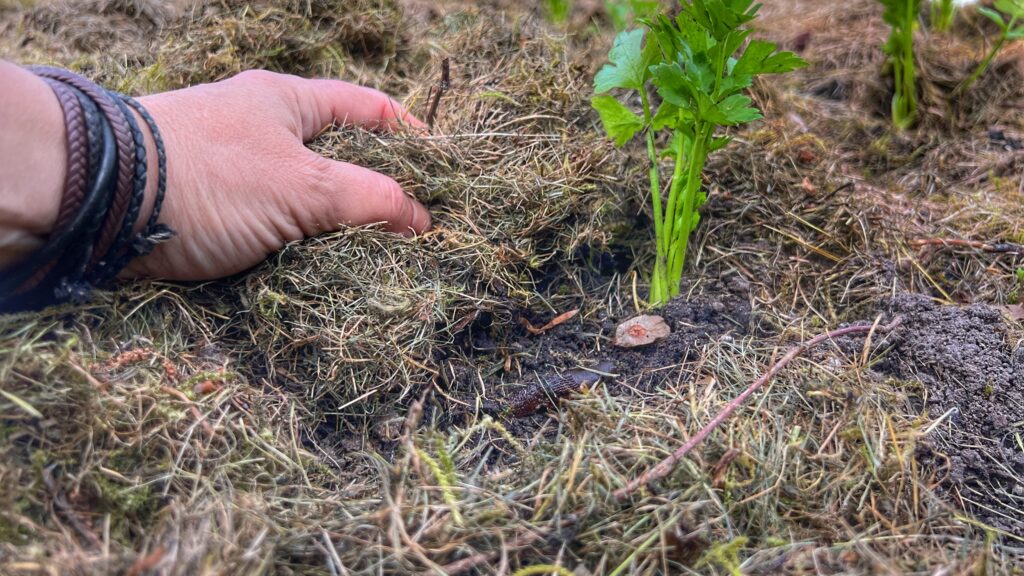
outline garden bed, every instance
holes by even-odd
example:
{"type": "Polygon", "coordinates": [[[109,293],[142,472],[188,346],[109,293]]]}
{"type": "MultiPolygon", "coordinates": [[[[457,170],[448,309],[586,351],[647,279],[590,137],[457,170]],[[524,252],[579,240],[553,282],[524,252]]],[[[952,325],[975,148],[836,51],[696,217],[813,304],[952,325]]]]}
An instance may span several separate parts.
{"type": "Polygon", "coordinates": [[[0,573],[513,573],[524,566],[557,565],[578,573],[701,573],[1017,573],[1024,554],[1024,366],[1019,308],[1023,240],[1024,58],[1011,46],[972,90],[946,107],[955,79],[979,59],[990,28],[965,13],[951,38],[932,38],[920,56],[923,82],[920,126],[904,133],[890,129],[882,44],[887,33],[876,2],[827,3],[793,0],[766,5],[756,33],[806,57],[809,68],[754,84],[754,101],[766,114],[710,159],[704,184],[710,194],[691,248],[681,297],[660,310],[673,332],[648,348],[621,350],[611,344],[616,324],[641,312],[652,252],[644,149],[610,145],[588,100],[613,35],[602,3],[577,2],[566,25],[551,24],[533,3],[395,0],[240,2],[84,2],[0,10],[4,58],[71,66],[121,91],[144,93],[215,80],[252,67],[349,79],[390,91],[422,117],[444,57],[451,59],[452,81],[430,135],[331,131],[310,144],[316,151],[388,173],[432,209],[436,228],[421,239],[402,239],[372,229],[348,230],[291,245],[246,274],[206,284],[130,283],[87,304],[0,320],[0,573]],[[791,363],[668,475],[621,500],[611,495],[684,443],[793,345],[841,325],[883,323],[902,317],[896,331],[823,344],[791,363]],[[521,418],[482,409],[541,381],[610,360],[614,374],[521,418]],[[577,315],[540,335],[529,331],[570,310],[577,315]]]}

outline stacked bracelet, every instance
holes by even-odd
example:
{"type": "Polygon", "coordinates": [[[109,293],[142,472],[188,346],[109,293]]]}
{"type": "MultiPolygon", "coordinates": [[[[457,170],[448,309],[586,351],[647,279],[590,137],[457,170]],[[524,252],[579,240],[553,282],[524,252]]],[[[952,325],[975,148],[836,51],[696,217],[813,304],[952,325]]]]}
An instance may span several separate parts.
{"type": "Polygon", "coordinates": [[[156,244],[172,238],[175,232],[157,222],[166,192],[166,160],[163,142],[157,125],[140,103],[126,96],[108,91],[82,77],[65,70],[47,67],[29,67],[31,71],[45,80],[60,101],[67,129],[67,175],[55,228],[45,245],[11,268],[0,273],[0,312],[31,309],[66,301],[79,302],[85,300],[92,288],[109,282],[137,256],[148,254],[156,244]],[[151,131],[157,152],[158,183],[154,204],[142,232],[133,234],[143,204],[149,168],[144,135],[130,108],[137,111],[151,131]]]}

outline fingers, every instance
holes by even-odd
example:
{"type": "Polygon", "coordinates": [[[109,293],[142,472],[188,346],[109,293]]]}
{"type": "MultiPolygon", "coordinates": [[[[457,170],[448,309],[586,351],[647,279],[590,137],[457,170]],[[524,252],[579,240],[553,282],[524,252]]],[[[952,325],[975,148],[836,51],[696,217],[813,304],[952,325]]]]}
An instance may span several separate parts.
{"type": "Polygon", "coordinates": [[[385,229],[407,235],[420,234],[430,229],[431,217],[425,207],[405,193],[393,179],[371,170],[350,164],[317,157],[316,162],[317,181],[315,185],[320,202],[307,211],[303,227],[315,230],[336,229],[338,224],[357,225],[385,223],[385,229]]]}
{"type": "Polygon", "coordinates": [[[396,130],[404,126],[419,128],[426,127],[423,123],[412,115],[400,104],[380,91],[336,80],[309,80],[293,77],[296,82],[294,87],[302,120],[302,135],[304,140],[308,140],[333,123],[372,129],[396,130]]]}

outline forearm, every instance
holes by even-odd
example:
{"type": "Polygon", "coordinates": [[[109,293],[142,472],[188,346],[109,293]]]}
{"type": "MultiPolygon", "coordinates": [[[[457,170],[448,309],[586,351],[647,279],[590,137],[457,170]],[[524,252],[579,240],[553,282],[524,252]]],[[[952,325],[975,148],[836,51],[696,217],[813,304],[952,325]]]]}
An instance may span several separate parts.
{"type": "Polygon", "coordinates": [[[57,217],[64,184],[67,157],[65,126],[59,101],[46,83],[31,73],[13,64],[0,60],[0,113],[0,271],[40,246],[53,228],[57,217]]]}

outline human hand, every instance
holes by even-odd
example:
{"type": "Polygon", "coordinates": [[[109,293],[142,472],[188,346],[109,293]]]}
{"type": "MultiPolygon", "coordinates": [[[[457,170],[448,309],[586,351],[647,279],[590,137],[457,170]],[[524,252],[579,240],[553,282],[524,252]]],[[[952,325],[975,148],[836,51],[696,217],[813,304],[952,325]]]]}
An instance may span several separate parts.
{"type": "MultiPolygon", "coordinates": [[[[339,224],[356,225],[385,222],[388,230],[407,234],[423,232],[431,226],[428,210],[404,193],[393,179],[361,167],[324,158],[302,145],[331,124],[395,131],[402,126],[423,127],[421,123],[390,98],[377,91],[339,81],[306,79],[263,71],[248,71],[224,81],[140,98],[161,131],[167,153],[167,192],[159,220],[177,232],[177,237],[157,246],[153,253],[132,262],[123,275],[192,281],[220,277],[248,269],[288,242],[339,228],[339,224]]],[[[149,191],[142,215],[148,215],[155,190],[156,173],[151,168],[149,191]]],[[[149,144],[149,156],[155,158],[156,150],[149,144]]]]}

